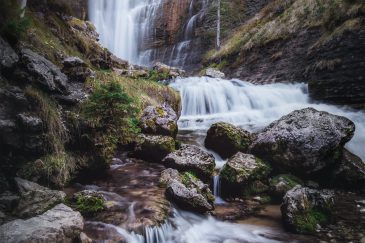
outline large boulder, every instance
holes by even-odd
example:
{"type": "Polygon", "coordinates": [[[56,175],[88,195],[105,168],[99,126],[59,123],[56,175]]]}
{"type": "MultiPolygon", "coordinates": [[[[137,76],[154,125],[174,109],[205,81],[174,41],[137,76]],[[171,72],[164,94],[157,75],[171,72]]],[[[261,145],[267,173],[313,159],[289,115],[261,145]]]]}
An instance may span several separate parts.
{"type": "Polygon", "coordinates": [[[0,70],[4,68],[7,69],[11,68],[19,61],[19,57],[18,56],[12,48],[4,39],[0,37],[0,70]]]}
{"type": "Polygon", "coordinates": [[[89,68],[88,68],[86,63],[81,59],[78,57],[68,57],[63,60],[63,67],[62,71],[67,75],[70,81],[85,82],[88,78],[93,76],[94,75],[93,71],[89,68]]]}
{"type": "Polygon", "coordinates": [[[184,209],[197,212],[202,213],[213,210],[214,197],[211,192],[208,185],[205,184],[192,174],[193,173],[186,172],[182,175],[176,170],[169,168],[162,172],[160,181],[161,185],[166,186],[166,195],[168,199],[175,203],[180,207],[184,209]]]}
{"type": "Polygon", "coordinates": [[[262,188],[267,188],[263,183],[267,178],[270,172],[270,167],[261,160],[253,155],[249,154],[244,154],[240,152],[231,157],[223,167],[220,173],[222,191],[225,191],[227,195],[243,195],[241,194],[260,192],[262,188]]]}
{"type": "Polygon", "coordinates": [[[22,242],[36,243],[41,242],[45,243],[64,242],[73,242],[77,240],[83,228],[83,219],[80,213],[73,210],[63,204],[59,204],[42,215],[25,220],[19,219],[12,221],[0,226],[0,238],[5,242],[24,243],[22,242]]]}
{"type": "Polygon", "coordinates": [[[17,216],[22,217],[31,217],[42,213],[48,209],[56,204],[64,201],[66,194],[61,191],[51,190],[45,187],[39,185],[33,182],[28,181],[20,178],[15,178],[15,180],[20,197],[19,202],[15,210],[17,216]]]}
{"type": "Polygon", "coordinates": [[[153,162],[161,162],[163,158],[173,151],[175,151],[175,141],[172,137],[168,136],[150,135],[141,135],[138,143],[135,149],[135,156],[145,160],[153,162]]]}
{"type": "Polygon", "coordinates": [[[144,109],[143,114],[141,118],[141,125],[142,131],[146,133],[153,134],[163,135],[175,137],[178,131],[177,121],[178,117],[174,110],[166,103],[159,106],[149,106],[144,109]]]}
{"type": "Polygon", "coordinates": [[[311,189],[306,187],[302,187],[298,185],[286,193],[284,197],[283,203],[281,207],[281,211],[284,224],[288,229],[294,232],[299,233],[311,233],[315,232],[317,225],[324,224],[331,222],[332,214],[332,209],[334,205],[335,201],[335,195],[333,191],[329,190],[321,190],[311,189]]]}
{"type": "Polygon", "coordinates": [[[61,71],[58,67],[48,60],[42,56],[28,49],[22,49],[21,52],[22,62],[27,72],[23,78],[35,83],[39,83],[42,87],[52,92],[63,93],[67,93],[67,84],[68,80],[67,76],[63,73],[61,71]]]}
{"type": "Polygon", "coordinates": [[[208,131],[205,141],[205,146],[209,149],[211,149],[219,154],[221,157],[226,158],[230,157],[240,151],[244,153],[247,152],[250,145],[252,141],[252,135],[248,132],[231,124],[223,122],[219,122],[212,125],[208,131]]]}
{"type": "Polygon", "coordinates": [[[338,116],[311,108],[298,110],[291,113],[274,122],[258,134],[250,149],[252,153],[266,160],[271,162],[276,170],[285,172],[289,171],[301,175],[310,175],[323,169],[338,160],[344,145],[353,137],[355,129],[354,123],[345,117],[338,116]]]}
{"type": "Polygon", "coordinates": [[[174,152],[169,154],[162,160],[166,167],[168,167],[176,169],[180,171],[192,171],[201,178],[206,179],[210,179],[213,174],[215,166],[215,160],[213,155],[201,149],[197,146],[193,145],[182,145],[180,149],[174,152]]]}

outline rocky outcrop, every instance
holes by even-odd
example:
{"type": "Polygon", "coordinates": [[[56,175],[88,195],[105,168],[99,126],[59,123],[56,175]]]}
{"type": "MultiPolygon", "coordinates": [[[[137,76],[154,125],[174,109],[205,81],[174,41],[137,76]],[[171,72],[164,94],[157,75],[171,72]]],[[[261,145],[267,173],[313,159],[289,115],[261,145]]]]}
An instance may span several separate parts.
{"type": "Polygon", "coordinates": [[[143,114],[141,118],[141,123],[142,131],[146,133],[153,134],[169,136],[176,137],[178,129],[177,123],[178,117],[174,110],[167,104],[164,104],[160,106],[149,106],[144,109],[143,114]]]}
{"type": "Polygon", "coordinates": [[[205,141],[205,146],[209,149],[211,149],[219,154],[222,158],[227,158],[235,154],[239,151],[244,153],[248,151],[248,147],[250,146],[253,136],[248,132],[240,128],[234,126],[228,123],[221,122],[213,124],[209,129],[205,141]]]}
{"type": "Polygon", "coordinates": [[[83,228],[83,219],[80,213],[74,211],[63,204],[58,205],[39,216],[25,220],[18,219],[0,226],[0,238],[6,242],[28,242],[32,243],[41,242],[47,243],[62,242],[73,242],[77,240],[83,228]]]}
{"type": "Polygon", "coordinates": [[[173,151],[175,151],[175,141],[172,137],[168,136],[152,135],[141,135],[138,144],[135,149],[135,155],[140,158],[153,162],[161,162],[163,158],[173,151]]]}
{"type": "Polygon", "coordinates": [[[63,202],[66,196],[64,192],[52,190],[29,181],[19,178],[15,178],[16,183],[18,190],[20,196],[18,204],[15,210],[17,216],[22,218],[27,217],[31,217],[42,213],[54,205],[58,203],[63,202]]]}
{"type": "Polygon", "coordinates": [[[8,69],[13,67],[19,60],[19,58],[18,56],[9,44],[1,37],[0,38],[0,70],[4,69],[8,69]]]}
{"type": "Polygon", "coordinates": [[[180,171],[190,171],[195,173],[196,175],[205,180],[211,178],[213,174],[215,166],[215,161],[213,155],[210,154],[204,151],[197,146],[193,145],[182,145],[180,149],[174,152],[169,154],[162,160],[166,167],[168,167],[176,169],[180,171]]]}
{"type": "Polygon", "coordinates": [[[239,152],[231,157],[223,167],[220,173],[222,191],[225,191],[225,194],[230,195],[236,195],[241,196],[245,194],[253,193],[253,194],[262,192],[262,189],[267,189],[267,185],[264,185],[270,172],[270,167],[261,160],[253,155],[245,154],[239,152]]]}
{"type": "Polygon", "coordinates": [[[62,71],[66,74],[71,82],[85,82],[87,78],[88,78],[94,75],[93,71],[89,68],[88,68],[86,63],[81,59],[78,57],[68,57],[63,60],[63,67],[62,71]]]}
{"type": "Polygon", "coordinates": [[[355,126],[353,122],[346,118],[319,111],[312,108],[305,108],[307,109],[298,110],[291,113],[274,122],[258,134],[250,148],[252,153],[270,162],[277,171],[290,171],[299,175],[305,175],[307,176],[319,171],[337,161],[340,157],[343,146],[352,138],[355,130],[355,126]]]}
{"type": "Polygon", "coordinates": [[[314,233],[318,223],[319,224],[325,224],[331,221],[332,208],[335,202],[334,200],[335,196],[333,191],[327,190],[317,190],[299,186],[295,186],[295,187],[286,193],[281,209],[283,220],[286,227],[292,231],[299,233],[314,233]]]}
{"type": "Polygon", "coordinates": [[[200,180],[190,173],[185,173],[181,175],[175,170],[170,168],[165,170],[162,172],[160,181],[162,185],[166,187],[166,194],[167,198],[175,203],[182,208],[188,210],[203,213],[214,209],[213,205],[214,197],[211,193],[209,186],[200,181],[200,180]]]}

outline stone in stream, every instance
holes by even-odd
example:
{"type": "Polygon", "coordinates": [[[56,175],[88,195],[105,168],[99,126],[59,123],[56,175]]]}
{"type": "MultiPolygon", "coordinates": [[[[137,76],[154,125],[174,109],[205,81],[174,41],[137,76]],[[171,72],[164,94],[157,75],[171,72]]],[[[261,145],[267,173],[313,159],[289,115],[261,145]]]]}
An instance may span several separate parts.
{"type": "Polygon", "coordinates": [[[149,134],[153,134],[169,136],[176,137],[178,129],[177,123],[178,117],[174,110],[166,103],[159,106],[149,106],[144,109],[143,114],[141,118],[141,125],[142,131],[149,134]]]}
{"type": "Polygon", "coordinates": [[[207,68],[205,72],[205,75],[209,77],[215,78],[219,78],[221,79],[225,77],[225,74],[219,70],[214,68],[207,68]]]}
{"type": "Polygon", "coordinates": [[[236,195],[241,196],[244,194],[254,194],[263,192],[268,189],[265,184],[268,176],[270,172],[270,167],[261,160],[253,155],[244,153],[238,152],[228,160],[226,164],[223,167],[220,173],[221,185],[222,191],[226,195],[236,195]]]}
{"type": "Polygon", "coordinates": [[[316,110],[312,108],[305,108],[307,109],[298,110],[291,113],[270,124],[269,126],[259,133],[250,148],[251,153],[271,163],[275,170],[283,172],[290,172],[299,175],[310,175],[323,169],[328,166],[332,165],[340,159],[342,148],[353,137],[355,129],[354,123],[347,118],[316,110]]]}
{"type": "Polygon", "coordinates": [[[152,135],[141,135],[140,140],[137,145],[134,152],[135,152],[136,157],[152,162],[161,162],[164,157],[175,150],[175,141],[172,137],[168,136],[152,135]]]}
{"type": "Polygon", "coordinates": [[[168,199],[175,203],[180,207],[187,210],[203,213],[214,209],[214,197],[211,192],[208,185],[204,183],[194,176],[192,173],[186,172],[182,175],[176,170],[170,168],[165,170],[161,174],[160,184],[166,188],[166,195],[168,199]]]}
{"type": "Polygon", "coordinates": [[[332,214],[332,209],[334,205],[335,201],[335,195],[333,191],[329,190],[318,190],[300,186],[298,185],[286,193],[281,209],[283,221],[285,226],[290,230],[297,233],[314,233],[317,227],[317,224],[326,224],[331,222],[332,214]]]}
{"type": "Polygon", "coordinates": [[[15,180],[19,194],[20,194],[19,202],[15,210],[17,216],[22,217],[31,217],[42,213],[48,209],[56,204],[64,201],[66,194],[61,191],[51,190],[45,187],[39,185],[33,182],[28,181],[20,178],[15,178],[15,180]]]}
{"type": "Polygon", "coordinates": [[[232,156],[238,152],[247,152],[250,145],[252,141],[253,137],[249,132],[235,126],[231,124],[223,122],[219,122],[214,124],[209,128],[205,141],[205,146],[210,149],[216,152],[223,158],[227,158],[232,156]]]}
{"type": "Polygon", "coordinates": [[[213,174],[215,166],[215,160],[213,155],[201,149],[197,146],[193,145],[182,145],[180,149],[167,155],[163,160],[164,166],[176,169],[180,171],[189,171],[193,172],[200,178],[204,180],[210,180],[213,174]]]}
{"type": "Polygon", "coordinates": [[[26,220],[18,219],[7,223],[0,226],[0,237],[1,241],[18,243],[25,242],[34,243],[41,242],[45,243],[64,242],[75,242],[79,237],[84,225],[83,218],[80,213],[73,210],[63,204],[59,204],[43,214],[26,220]]]}

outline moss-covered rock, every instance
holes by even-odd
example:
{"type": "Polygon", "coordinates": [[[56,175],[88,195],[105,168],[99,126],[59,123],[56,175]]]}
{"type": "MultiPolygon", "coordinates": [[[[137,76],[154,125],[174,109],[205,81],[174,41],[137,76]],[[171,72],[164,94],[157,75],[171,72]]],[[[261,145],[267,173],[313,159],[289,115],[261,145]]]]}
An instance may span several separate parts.
{"type": "Polygon", "coordinates": [[[135,149],[134,154],[136,157],[141,158],[148,161],[155,162],[161,162],[163,158],[169,154],[170,153],[175,151],[175,142],[173,138],[169,136],[149,135],[141,135],[137,145],[135,149]]]}
{"type": "Polygon", "coordinates": [[[290,190],[297,185],[303,185],[303,182],[298,178],[290,174],[282,174],[272,178],[270,181],[270,192],[274,199],[278,201],[281,201],[285,194],[290,190]]]}
{"type": "Polygon", "coordinates": [[[207,136],[205,140],[205,146],[209,149],[211,149],[219,154],[222,158],[227,158],[233,155],[238,152],[247,152],[250,145],[252,141],[252,135],[248,132],[244,130],[234,126],[232,124],[221,122],[212,125],[208,131],[207,136]]]}
{"type": "Polygon", "coordinates": [[[74,196],[74,208],[82,214],[86,216],[90,216],[95,214],[105,209],[106,207],[106,200],[103,195],[95,191],[86,190],[78,192],[74,196]]]}

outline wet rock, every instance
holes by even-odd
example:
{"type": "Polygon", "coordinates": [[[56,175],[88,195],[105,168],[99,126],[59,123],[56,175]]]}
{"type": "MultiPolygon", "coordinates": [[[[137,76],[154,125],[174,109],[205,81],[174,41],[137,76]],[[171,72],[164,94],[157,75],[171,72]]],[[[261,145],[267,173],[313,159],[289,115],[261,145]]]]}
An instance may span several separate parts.
{"type": "Polygon", "coordinates": [[[19,57],[18,56],[8,43],[2,38],[0,36],[0,70],[4,68],[7,69],[11,68],[19,61],[19,57]]]}
{"type": "Polygon", "coordinates": [[[153,70],[155,70],[161,73],[165,73],[171,78],[175,78],[179,76],[183,76],[185,73],[185,71],[184,70],[169,66],[160,62],[156,62],[153,67],[153,70]]]}
{"type": "Polygon", "coordinates": [[[234,126],[232,124],[221,122],[212,125],[207,132],[207,136],[205,140],[205,146],[209,149],[211,149],[218,153],[221,157],[226,158],[231,157],[239,151],[245,153],[250,145],[252,140],[252,135],[248,132],[244,130],[234,126]]]}
{"type": "Polygon", "coordinates": [[[143,114],[141,118],[141,125],[143,132],[151,134],[155,134],[176,137],[178,129],[177,122],[178,118],[176,112],[166,103],[160,106],[149,106],[144,109],[143,114]]]}
{"type": "Polygon", "coordinates": [[[173,151],[175,151],[175,142],[173,138],[169,136],[151,135],[142,135],[139,142],[135,149],[134,153],[136,157],[141,158],[148,161],[155,162],[161,162],[163,158],[173,151]]]}
{"type": "Polygon", "coordinates": [[[215,161],[213,155],[206,152],[201,149],[197,146],[193,145],[182,145],[180,149],[174,152],[169,154],[163,159],[163,163],[164,163],[166,167],[170,167],[176,169],[180,171],[190,171],[195,173],[195,174],[203,179],[210,179],[214,171],[215,165],[215,161]]]}
{"type": "Polygon", "coordinates": [[[24,129],[27,130],[34,132],[38,132],[42,131],[43,123],[43,121],[38,117],[26,114],[24,113],[22,113],[17,115],[19,125],[24,129]]]}
{"type": "Polygon", "coordinates": [[[288,229],[294,232],[301,233],[314,233],[318,225],[325,224],[329,223],[332,219],[332,209],[334,205],[334,201],[335,195],[333,191],[329,190],[319,190],[307,188],[307,187],[296,186],[285,194],[283,203],[281,207],[282,216],[284,224],[288,229]]]}
{"type": "Polygon", "coordinates": [[[281,202],[286,193],[293,188],[298,185],[303,185],[303,182],[298,178],[290,174],[283,174],[276,176],[270,180],[270,193],[273,197],[276,200],[281,202]]]}
{"type": "Polygon", "coordinates": [[[235,195],[242,196],[242,194],[252,194],[260,193],[268,189],[267,187],[261,180],[265,181],[270,173],[270,167],[261,160],[253,155],[245,154],[239,152],[232,157],[231,157],[223,167],[220,173],[222,191],[225,191],[225,194],[230,195],[235,195]]]}
{"type": "Polygon", "coordinates": [[[67,93],[67,85],[68,79],[66,75],[62,73],[60,69],[51,62],[42,56],[39,55],[28,49],[22,49],[21,52],[22,60],[24,67],[27,71],[27,73],[24,78],[35,83],[39,83],[43,87],[49,91],[53,92],[62,93],[67,93]]]}
{"type": "Polygon", "coordinates": [[[87,67],[87,65],[83,60],[78,57],[68,57],[63,60],[63,66],[64,66],[62,70],[68,77],[70,81],[83,82],[84,82],[90,77],[94,76],[95,74],[91,69],[87,67]]]}
{"type": "Polygon", "coordinates": [[[318,111],[312,108],[305,108],[307,109],[298,110],[291,113],[274,122],[257,135],[257,137],[251,146],[251,152],[259,157],[271,162],[276,170],[285,172],[288,171],[301,175],[310,175],[321,170],[339,160],[343,146],[347,142],[351,139],[355,130],[355,124],[347,118],[330,114],[326,112],[318,111]]]}
{"type": "Polygon", "coordinates": [[[208,185],[204,183],[190,173],[186,172],[182,175],[178,173],[178,171],[170,168],[162,172],[160,183],[166,186],[166,195],[168,199],[175,203],[180,207],[187,210],[203,213],[214,209],[213,203],[214,201],[214,197],[211,192],[208,185]]]}
{"type": "Polygon", "coordinates": [[[52,206],[65,200],[65,193],[61,191],[51,190],[47,188],[26,180],[19,178],[15,178],[15,180],[20,196],[19,202],[15,211],[19,217],[31,217],[42,213],[48,209],[52,206]]]}
{"type": "Polygon", "coordinates": [[[10,222],[0,226],[0,238],[6,242],[28,242],[32,243],[41,242],[47,243],[60,242],[73,242],[77,240],[83,228],[83,219],[80,213],[74,211],[63,204],[59,204],[42,215],[25,220],[19,219],[10,222]]]}
{"type": "Polygon", "coordinates": [[[218,78],[223,79],[225,76],[225,74],[217,69],[213,68],[207,68],[205,72],[205,75],[209,77],[216,78],[218,78]]]}

